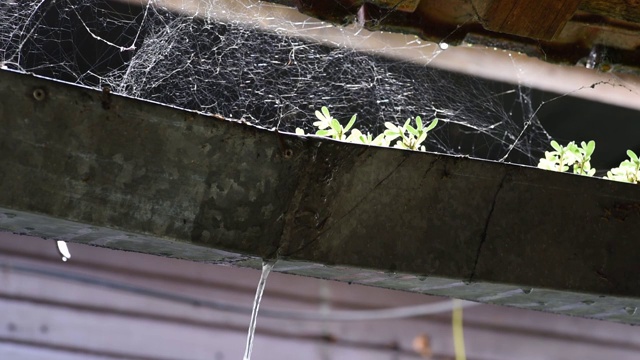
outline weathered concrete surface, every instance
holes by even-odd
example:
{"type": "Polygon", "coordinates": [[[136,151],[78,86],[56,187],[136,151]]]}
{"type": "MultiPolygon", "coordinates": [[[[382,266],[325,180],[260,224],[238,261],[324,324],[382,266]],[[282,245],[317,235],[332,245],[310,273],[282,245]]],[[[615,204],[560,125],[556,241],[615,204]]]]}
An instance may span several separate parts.
{"type": "Polygon", "coordinates": [[[280,257],[277,271],[480,301],[640,324],[640,280],[636,275],[640,269],[640,188],[636,186],[471,159],[369,147],[276,133],[242,124],[10,72],[0,72],[0,208],[0,230],[186,259],[257,267],[260,257],[280,257]]]}

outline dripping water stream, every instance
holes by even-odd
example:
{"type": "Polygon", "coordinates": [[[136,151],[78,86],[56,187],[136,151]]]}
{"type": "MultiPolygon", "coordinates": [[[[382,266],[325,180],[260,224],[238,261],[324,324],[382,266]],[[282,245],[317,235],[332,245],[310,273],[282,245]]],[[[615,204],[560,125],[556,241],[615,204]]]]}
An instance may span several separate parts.
{"type": "Polygon", "coordinates": [[[61,257],[63,262],[64,262],[68,261],[71,257],[71,255],[66,242],[64,241],[58,240],[60,241],[56,241],[56,246],[59,253],[61,257]]]}
{"type": "Polygon", "coordinates": [[[257,316],[261,300],[264,290],[266,283],[267,278],[272,269],[275,264],[275,262],[264,261],[262,265],[262,271],[260,279],[258,285],[253,305],[252,313],[248,331],[247,341],[244,355],[243,360],[250,360],[253,344],[255,329],[256,328],[257,316]]]}

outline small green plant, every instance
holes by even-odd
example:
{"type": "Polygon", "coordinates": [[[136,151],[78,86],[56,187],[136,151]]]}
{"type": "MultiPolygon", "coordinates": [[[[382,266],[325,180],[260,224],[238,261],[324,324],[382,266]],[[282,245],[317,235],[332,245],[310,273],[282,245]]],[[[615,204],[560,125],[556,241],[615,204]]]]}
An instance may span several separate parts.
{"type": "MultiPolygon", "coordinates": [[[[318,129],[314,135],[329,137],[336,140],[362,144],[391,147],[419,151],[425,151],[424,142],[427,138],[429,131],[433,130],[439,123],[436,117],[425,127],[420,115],[414,118],[415,127],[411,118],[407,119],[403,125],[399,126],[389,122],[385,122],[386,131],[374,137],[371,133],[364,133],[354,127],[358,115],[353,115],[345,127],[332,116],[328,108],[324,105],[319,111],[315,111],[315,115],[318,120],[312,124],[318,129]]],[[[566,172],[571,169],[574,174],[586,176],[593,176],[596,171],[590,164],[591,158],[595,150],[595,141],[581,142],[579,146],[573,141],[564,146],[554,140],[550,143],[553,151],[545,151],[545,157],[539,160],[538,168],[560,172],[566,172]]],[[[636,184],[640,183],[640,158],[631,150],[627,150],[628,159],[623,161],[619,166],[608,171],[605,179],[636,184]]],[[[296,128],[296,134],[305,135],[304,129],[296,128]]]]}
{"type": "Polygon", "coordinates": [[[628,160],[624,160],[618,167],[614,168],[607,172],[606,178],[610,180],[625,182],[636,184],[640,183],[640,160],[636,154],[631,150],[627,150],[628,160]]]}
{"type": "Polygon", "coordinates": [[[351,133],[347,139],[347,141],[366,145],[373,145],[387,147],[391,146],[390,145],[388,140],[384,134],[380,134],[374,138],[371,133],[363,134],[359,129],[352,129],[351,133]]]}
{"type": "Polygon", "coordinates": [[[571,167],[574,174],[589,176],[593,176],[597,170],[592,168],[590,163],[591,157],[595,149],[595,142],[592,140],[587,143],[583,141],[580,146],[576,145],[573,141],[567,144],[567,146],[562,146],[555,141],[551,141],[551,145],[554,150],[545,152],[545,157],[541,159],[538,165],[539,168],[561,172],[567,172],[571,167]]]}
{"type": "MultiPolygon", "coordinates": [[[[579,146],[573,141],[564,146],[561,145],[555,141],[551,141],[552,151],[545,151],[545,158],[541,158],[537,168],[561,172],[565,172],[572,168],[573,173],[586,176],[593,176],[596,171],[590,164],[591,157],[595,150],[595,142],[592,140],[587,143],[583,142],[579,146]]],[[[619,166],[610,170],[604,178],[605,179],[636,184],[640,183],[640,160],[636,154],[631,150],[627,150],[628,160],[624,160],[619,166]]]]}
{"type": "Polygon", "coordinates": [[[385,127],[388,129],[384,131],[384,135],[387,140],[390,141],[400,138],[393,147],[414,150],[425,151],[425,146],[421,144],[426,140],[428,132],[437,126],[438,120],[434,119],[427,127],[423,127],[422,117],[418,116],[415,119],[416,127],[411,126],[411,119],[407,119],[407,120],[402,127],[397,126],[389,122],[385,122],[385,127]]]}
{"type": "MultiPolygon", "coordinates": [[[[395,141],[393,147],[398,148],[422,151],[426,150],[423,144],[427,137],[429,131],[435,128],[439,119],[435,119],[425,127],[420,116],[414,118],[415,126],[411,124],[411,117],[402,126],[398,126],[390,122],[385,122],[386,131],[374,137],[371,133],[364,133],[354,127],[357,115],[353,115],[345,127],[341,123],[331,115],[328,108],[324,105],[320,111],[316,111],[315,115],[318,120],[312,124],[318,129],[314,135],[329,137],[338,140],[362,144],[389,147],[395,141]]],[[[297,128],[296,134],[301,135],[305,135],[304,130],[297,128]]]]}
{"type": "Polygon", "coordinates": [[[315,122],[312,124],[319,129],[316,133],[316,135],[330,137],[337,140],[346,141],[346,133],[352,128],[355,123],[357,114],[355,114],[352,116],[346,127],[343,127],[338,120],[332,117],[327,107],[322,107],[321,111],[316,110],[315,115],[320,120],[315,122]]]}

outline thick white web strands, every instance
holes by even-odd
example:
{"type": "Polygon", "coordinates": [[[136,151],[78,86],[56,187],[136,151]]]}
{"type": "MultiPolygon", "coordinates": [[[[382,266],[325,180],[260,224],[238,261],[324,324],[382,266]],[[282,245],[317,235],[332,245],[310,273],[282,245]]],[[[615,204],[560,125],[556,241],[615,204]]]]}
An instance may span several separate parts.
{"type": "MultiPolygon", "coordinates": [[[[278,31],[265,30],[230,20],[223,24],[206,18],[215,11],[216,1],[198,3],[196,16],[174,14],[156,4],[128,5],[120,2],[79,0],[8,0],[0,3],[0,64],[5,68],[35,73],[97,88],[109,86],[112,92],[246,121],[260,126],[292,132],[297,126],[313,132],[314,111],[325,105],[330,107],[332,114],[345,123],[353,113],[358,113],[357,128],[377,134],[382,130],[384,121],[399,123],[419,114],[425,121],[438,116],[440,124],[431,134],[426,144],[429,151],[535,165],[550,139],[534,115],[540,105],[532,104],[528,89],[516,86],[493,83],[420,65],[372,55],[342,46],[330,46],[278,31]]],[[[330,26],[318,21],[304,24],[308,28],[330,26]]]]}

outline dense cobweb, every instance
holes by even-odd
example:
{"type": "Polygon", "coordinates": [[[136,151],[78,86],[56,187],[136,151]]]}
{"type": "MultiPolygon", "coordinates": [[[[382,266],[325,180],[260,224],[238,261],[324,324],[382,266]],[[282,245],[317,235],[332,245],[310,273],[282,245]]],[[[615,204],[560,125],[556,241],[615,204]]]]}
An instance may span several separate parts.
{"type": "Polygon", "coordinates": [[[341,42],[308,36],[335,27],[317,20],[288,18],[288,13],[261,13],[260,4],[210,0],[195,2],[168,1],[169,9],[160,2],[143,2],[136,5],[104,0],[29,0],[8,0],[0,4],[0,60],[3,68],[34,73],[95,88],[109,87],[112,92],[245,121],[259,126],[291,132],[298,126],[310,132],[315,110],[327,105],[334,116],[345,121],[353,114],[358,113],[357,128],[378,134],[385,121],[399,123],[418,115],[427,121],[436,117],[441,121],[426,144],[429,151],[498,160],[535,164],[550,138],[538,121],[528,88],[491,82],[465,75],[434,69],[428,65],[430,58],[438,56],[439,50],[435,44],[423,43],[433,49],[420,64],[383,56],[373,51],[362,51],[349,45],[366,40],[365,32],[356,31],[345,32],[341,42]],[[246,18],[259,16],[253,24],[246,18]]]}

